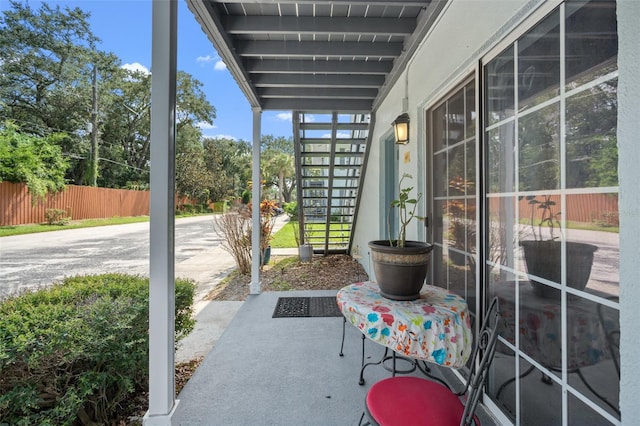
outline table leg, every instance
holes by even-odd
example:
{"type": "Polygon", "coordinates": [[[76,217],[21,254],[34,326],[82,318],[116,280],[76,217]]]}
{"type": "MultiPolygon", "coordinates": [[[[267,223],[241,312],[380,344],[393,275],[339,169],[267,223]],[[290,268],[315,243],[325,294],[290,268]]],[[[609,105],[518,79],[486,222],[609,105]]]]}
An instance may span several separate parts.
{"type": "Polygon", "coordinates": [[[345,331],[346,321],[346,317],[343,317],[342,334],[342,338],[340,350],[339,355],[341,357],[343,357],[343,349],[345,338],[345,331]]]}
{"type": "MultiPolygon", "coordinates": [[[[516,377],[513,377],[505,382],[499,387],[497,392],[496,395],[496,400],[499,400],[500,395],[503,390],[510,384],[516,381],[516,377]]],[[[519,376],[519,380],[527,376],[528,375],[533,371],[535,367],[532,364],[526,371],[519,376]]]]}
{"type": "MultiPolygon", "coordinates": [[[[402,356],[397,355],[394,350],[390,356],[389,353],[390,349],[385,347],[385,351],[382,357],[379,361],[364,364],[364,345],[363,348],[363,357],[362,361],[363,363],[360,374],[359,383],[360,385],[364,385],[365,381],[364,378],[364,371],[368,366],[373,365],[377,365],[382,364],[383,368],[391,372],[393,377],[395,377],[396,373],[401,374],[407,374],[411,373],[417,369],[418,365],[418,361],[402,356]],[[398,370],[396,360],[399,359],[409,362],[412,366],[410,368],[403,370],[398,370]],[[390,368],[384,363],[389,360],[393,361],[392,362],[392,367],[390,368]]],[[[420,368],[420,371],[425,371],[420,368]]]]}
{"type": "Polygon", "coordinates": [[[600,394],[589,384],[579,368],[575,370],[581,380],[590,391],[597,397],[607,405],[608,405],[619,417],[621,413],[618,407],[615,406],[603,396],[600,394]]]}
{"type": "MultiPolygon", "coordinates": [[[[363,356],[362,360],[363,364],[361,368],[360,376],[359,381],[359,385],[363,385],[365,384],[364,375],[364,371],[368,366],[373,365],[377,365],[381,364],[385,361],[384,360],[388,358],[388,353],[389,349],[385,347],[385,351],[384,354],[380,360],[376,362],[371,362],[364,364],[364,339],[363,341],[363,356]]],[[[363,337],[364,338],[364,334],[363,337]]]]}

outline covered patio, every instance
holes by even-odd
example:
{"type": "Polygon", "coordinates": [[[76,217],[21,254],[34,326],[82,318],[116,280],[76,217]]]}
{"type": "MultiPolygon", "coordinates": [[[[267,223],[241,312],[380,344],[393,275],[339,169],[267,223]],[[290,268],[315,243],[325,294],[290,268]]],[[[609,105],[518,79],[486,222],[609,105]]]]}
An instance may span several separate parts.
{"type": "MultiPolygon", "coordinates": [[[[577,1],[509,0],[492,2],[447,0],[353,0],[280,2],[276,0],[187,0],[188,5],[247,98],[253,112],[253,182],[260,182],[261,111],[292,111],[302,239],[308,206],[315,221],[326,225],[321,252],[358,253],[363,266],[368,269],[367,241],[386,237],[393,226],[386,219],[389,202],[395,198],[399,176],[410,173],[423,196],[416,213],[432,220],[410,229],[410,238],[434,243],[430,282],[464,296],[474,315],[483,311],[483,302],[505,284],[512,294],[515,330],[527,301],[519,287],[540,278],[558,293],[557,300],[534,312],[544,319],[556,307],[552,333],[536,334],[553,337],[556,363],[548,363],[541,354],[526,347],[522,330],[503,337],[492,367],[493,380],[479,409],[485,424],[547,424],[631,424],[639,413],[637,369],[640,347],[634,333],[640,317],[637,278],[638,192],[637,141],[640,94],[637,20],[640,15],[640,3],[627,1],[577,1]],[[519,220],[519,197],[558,196],[564,234],[575,238],[583,235],[569,226],[568,202],[584,194],[607,195],[621,202],[613,213],[596,207],[594,214],[612,213],[618,222],[613,245],[598,237],[599,257],[614,249],[604,275],[593,273],[588,288],[610,283],[611,297],[568,286],[568,253],[560,251],[561,277],[537,277],[520,262],[520,236],[513,231],[519,220]],[[574,299],[590,306],[589,313],[601,307],[613,309],[617,339],[595,349],[604,355],[620,350],[617,377],[608,357],[592,358],[587,365],[571,368],[572,326],[574,299]],[[571,166],[580,159],[596,163],[596,155],[582,156],[572,150],[574,127],[585,140],[598,135],[588,119],[569,125],[582,111],[610,120],[605,140],[610,151],[596,146],[595,154],[615,157],[611,167],[594,168],[570,182],[571,166]],[[455,203],[467,206],[458,248],[448,228],[455,203]],[[411,117],[404,145],[395,144],[391,123],[404,116],[411,117]],[[335,246],[327,239],[334,218],[344,225],[346,239],[335,246]],[[526,174],[528,163],[553,165],[549,183],[542,173],[526,174]],[[603,397],[574,377],[575,372],[593,375],[603,397]],[[525,149],[529,139],[534,147],[551,146],[539,159],[525,149]],[[598,180],[617,163],[618,169],[610,180],[598,180]],[[451,255],[457,252],[467,258],[458,265],[451,255]]],[[[201,424],[308,424],[349,425],[358,423],[367,386],[390,373],[376,366],[366,370],[367,385],[359,387],[361,333],[347,325],[345,356],[339,358],[342,318],[271,318],[278,294],[261,292],[259,262],[252,264],[251,294],[177,400],[174,385],[174,276],[173,227],[177,17],[176,1],[153,1],[151,197],[149,408],[144,425],[201,424]]],[[[259,185],[253,185],[253,259],[259,259],[259,185]]],[[[382,349],[367,341],[367,355],[376,358],[382,349]]],[[[456,376],[445,370],[449,382],[460,385],[456,376]]],[[[579,329],[578,336],[590,339],[592,334],[579,329]]],[[[539,321],[529,321],[537,331],[539,321]]]]}
{"type": "MultiPolygon", "coordinates": [[[[392,374],[379,365],[368,366],[365,371],[365,385],[358,384],[361,359],[362,335],[355,327],[347,324],[343,358],[339,356],[343,321],[340,317],[272,318],[278,297],[335,296],[336,291],[315,291],[311,292],[270,292],[249,296],[215,346],[204,360],[178,397],[179,405],[172,419],[172,425],[204,425],[209,424],[234,425],[357,425],[363,410],[366,392],[373,383],[392,374]]],[[[365,362],[376,361],[383,355],[383,347],[365,339],[366,357],[365,362]]],[[[484,425],[497,424],[480,405],[477,413],[484,425]]],[[[433,369],[436,375],[446,374],[446,369],[433,369]]]]}

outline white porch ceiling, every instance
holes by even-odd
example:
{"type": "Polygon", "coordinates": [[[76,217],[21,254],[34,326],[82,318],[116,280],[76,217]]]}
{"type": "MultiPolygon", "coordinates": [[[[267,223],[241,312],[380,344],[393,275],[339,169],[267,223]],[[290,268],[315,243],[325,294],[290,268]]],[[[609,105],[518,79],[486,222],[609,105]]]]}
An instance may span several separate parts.
{"type": "Polygon", "coordinates": [[[263,110],[282,110],[364,112],[374,111],[395,81],[444,6],[447,0],[423,0],[405,1],[393,0],[353,1],[347,0],[282,2],[274,0],[232,0],[228,1],[208,0],[187,0],[188,5],[244,93],[251,106],[263,110]]]}

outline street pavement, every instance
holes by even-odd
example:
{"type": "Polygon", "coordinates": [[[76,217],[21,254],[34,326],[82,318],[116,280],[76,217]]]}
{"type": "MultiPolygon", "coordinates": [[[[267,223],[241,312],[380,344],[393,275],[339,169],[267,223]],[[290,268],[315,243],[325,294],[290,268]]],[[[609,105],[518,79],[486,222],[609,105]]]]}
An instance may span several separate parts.
{"type": "MultiPolygon", "coordinates": [[[[69,276],[108,273],[122,273],[149,276],[149,222],[57,231],[0,238],[0,300],[10,294],[48,286],[69,276]]],[[[175,277],[193,279],[197,284],[194,305],[196,324],[194,331],[182,341],[176,354],[176,362],[184,362],[207,353],[216,342],[243,302],[210,302],[203,299],[219,282],[235,268],[233,257],[220,246],[221,240],[214,231],[213,222],[215,216],[209,215],[175,219],[175,277]]],[[[285,254],[296,255],[297,248],[272,250],[272,255],[285,254]]],[[[288,220],[285,214],[276,219],[274,232],[280,229],[288,220]]]]}
{"type": "MultiPolygon", "coordinates": [[[[107,273],[109,272],[148,276],[149,272],[149,221],[131,224],[64,230],[0,238],[0,299],[12,293],[48,286],[69,276],[107,273]]],[[[213,230],[214,215],[176,218],[175,233],[175,277],[193,279],[198,285],[196,301],[210,291],[213,286],[235,267],[233,257],[220,246],[221,239],[213,230]]],[[[286,223],[287,218],[283,215],[277,219],[277,230],[286,223]]]]}

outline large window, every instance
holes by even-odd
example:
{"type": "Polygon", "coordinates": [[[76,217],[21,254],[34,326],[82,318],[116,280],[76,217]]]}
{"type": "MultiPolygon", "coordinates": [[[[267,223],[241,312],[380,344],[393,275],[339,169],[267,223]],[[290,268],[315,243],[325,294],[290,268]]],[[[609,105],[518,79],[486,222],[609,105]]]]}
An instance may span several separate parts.
{"type": "Polygon", "coordinates": [[[476,287],[476,203],[476,143],[476,86],[474,80],[469,80],[454,90],[426,114],[431,132],[431,161],[433,173],[431,209],[433,213],[433,243],[435,247],[432,255],[433,273],[433,284],[444,287],[459,294],[467,299],[470,309],[475,313],[476,287]]]}
{"type": "Polygon", "coordinates": [[[619,339],[618,305],[619,287],[618,188],[616,134],[617,106],[617,35],[615,1],[567,1],[531,27],[506,49],[487,58],[483,71],[484,132],[483,139],[484,210],[483,215],[484,266],[488,295],[498,295],[504,320],[499,351],[495,359],[489,395],[516,424],[529,425],[618,423],[619,369],[618,343],[619,339]]]}

